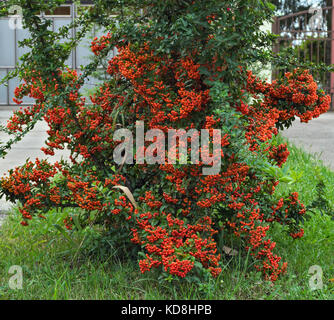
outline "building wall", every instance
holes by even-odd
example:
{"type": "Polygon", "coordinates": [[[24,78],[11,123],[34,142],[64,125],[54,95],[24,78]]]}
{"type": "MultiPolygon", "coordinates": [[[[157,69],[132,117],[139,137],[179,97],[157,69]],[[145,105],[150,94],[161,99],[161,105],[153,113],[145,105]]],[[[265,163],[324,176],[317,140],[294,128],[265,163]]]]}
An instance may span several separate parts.
{"type": "MultiPolygon", "coordinates": [[[[9,19],[11,18],[0,18],[0,44],[1,48],[0,57],[0,80],[10,72],[14,70],[15,66],[20,63],[19,57],[26,53],[28,49],[20,48],[18,42],[28,37],[29,37],[29,31],[22,29],[16,29],[14,30],[10,28],[9,19]]],[[[72,53],[66,63],[69,67],[78,70],[80,73],[80,66],[88,64],[90,61],[89,56],[93,55],[90,49],[90,43],[95,36],[99,37],[104,33],[95,27],[92,31],[81,43],[72,53]]],[[[58,15],[48,16],[48,18],[52,20],[52,30],[56,31],[63,26],[70,24],[76,15],[75,5],[68,5],[69,10],[63,10],[58,12],[58,15]]],[[[6,105],[13,104],[14,90],[19,84],[19,82],[16,78],[9,81],[8,86],[0,85],[0,105],[6,105]]],[[[84,88],[86,89],[92,88],[96,82],[94,79],[89,79],[84,88]]],[[[24,104],[28,104],[32,102],[32,99],[25,97],[24,100],[24,104]]],[[[77,30],[72,30],[72,35],[74,36],[77,30]]]]}
{"type": "MultiPolygon", "coordinates": [[[[271,65],[269,64],[265,65],[262,65],[261,67],[260,76],[265,79],[267,79],[270,83],[272,79],[272,72],[271,65]]],[[[261,30],[267,32],[271,32],[272,30],[272,25],[270,22],[266,22],[262,27],[261,30]]]]}

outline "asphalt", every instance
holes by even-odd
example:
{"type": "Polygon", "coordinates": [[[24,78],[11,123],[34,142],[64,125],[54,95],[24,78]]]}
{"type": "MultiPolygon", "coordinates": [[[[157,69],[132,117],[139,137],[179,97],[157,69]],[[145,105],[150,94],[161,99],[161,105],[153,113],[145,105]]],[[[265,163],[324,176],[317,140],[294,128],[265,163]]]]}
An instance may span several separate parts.
{"type": "MultiPolygon", "coordinates": [[[[330,112],[322,115],[317,119],[312,120],[310,123],[306,124],[295,121],[293,126],[290,129],[283,131],[283,136],[287,137],[292,142],[298,146],[303,147],[306,151],[317,154],[319,158],[323,160],[325,164],[334,170],[334,112],[330,112]]],[[[34,130],[28,134],[23,140],[16,144],[8,154],[5,159],[0,159],[0,176],[5,175],[10,169],[24,164],[26,159],[35,160],[35,158],[45,159],[49,158],[39,149],[43,146],[47,136],[46,131],[48,127],[45,122],[41,122],[36,125],[34,130]]],[[[0,123],[5,124],[10,117],[14,109],[11,107],[6,107],[0,106],[0,123]]],[[[10,209],[11,205],[3,199],[0,199],[0,225],[5,213],[10,209]]],[[[54,157],[48,159],[52,162],[60,160],[62,156],[66,156],[66,152],[62,151],[57,153],[54,157]]],[[[5,141],[9,138],[0,132],[0,141],[5,141]]]]}
{"type": "Polygon", "coordinates": [[[309,153],[316,154],[317,157],[323,161],[325,165],[334,170],[334,112],[328,112],[315,119],[312,120],[308,123],[300,123],[299,119],[294,122],[292,127],[282,132],[282,135],[289,139],[289,141],[302,148],[309,153]]]}

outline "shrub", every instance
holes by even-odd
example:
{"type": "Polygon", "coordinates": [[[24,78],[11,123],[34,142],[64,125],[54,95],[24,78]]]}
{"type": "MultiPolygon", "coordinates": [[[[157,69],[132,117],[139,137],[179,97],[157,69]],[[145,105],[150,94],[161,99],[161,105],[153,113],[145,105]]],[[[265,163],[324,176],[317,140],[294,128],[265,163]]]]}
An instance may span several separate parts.
{"type": "MultiPolygon", "coordinates": [[[[278,174],[289,153],[286,145],[275,145],[271,140],[283,127],[289,127],[296,116],[306,122],[328,110],[331,99],[318,89],[309,71],[297,67],[280,79],[270,83],[256,77],[249,69],[252,64],[265,61],[271,57],[272,35],[260,31],[260,26],[271,18],[273,8],[267,1],[247,0],[221,1],[191,1],[185,0],[139,1],[123,1],[125,7],[120,7],[117,1],[95,1],[95,7],[82,15],[74,24],[84,26],[92,22],[106,25],[108,34],[91,42],[95,60],[86,67],[81,75],[65,66],[64,62],[78,39],[61,44],[57,40],[71,29],[66,27],[58,33],[46,32],[49,23],[33,15],[45,7],[52,8],[56,3],[45,4],[41,1],[21,1],[26,23],[32,34],[33,41],[24,43],[32,48],[21,68],[22,83],[15,91],[15,101],[20,104],[24,96],[34,97],[36,104],[16,112],[3,130],[16,137],[2,148],[3,153],[33,127],[37,120],[43,118],[50,127],[44,153],[52,156],[57,149],[70,149],[70,159],[52,164],[45,160],[28,161],[24,166],[12,170],[9,175],[1,180],[1,193],[10,201],[20,200],[24,227],[35,217],[44,218],[50,208],[78,207],[78,213],[64,220],[67,230],[98,224],[103,226],[115,240],[132,242],[141,248],[139,265],[142,273],[156,268],[169,275],[189,278],[197,271],[207,270],[214,278],[220,274],[223,254],[221,243],[226,243],[228,234],[239,237],[242,246],[254,259],[256,269],[274,282],[287,266],[274,252],[276,244],[267,236],[270,225],[276,222],[287,226],[289,234],[295,239],[303,236],[302,224],[306,211],[296,193],[287,194],[285,198],[276,199],[275,186],[292,180],[278,174]],[[157,136],[146,142],[141,148],[137,146],[123,153],[123,163],[115,163],[114,148],[124,148],[124,143],[113,138],[119,126],[134,132],[136,121],[142,121],[147,129],[159,129],[163,134],[172,129],[208,129],[213,140],[217,129],[223,131],[218,174],[204,175],[202,170],[208,165],[203,161],[190,162],[191,151],[188,147],[186,165],[179,159],[173,165],[166,161],[175,148],[163,153],[163,164],[128,163],[129,152],[135,154],[138,160],[142,152],[150,152],[157,162],[165,141],[157,136]],[[119,54],[108,61],[109,77],[87,101],[79,92],[86,79],[116,45],[119,54]],[[108,20],[108,8],[126,9],[127,17],[120,15],[118,23],[108,20]],[[137,14],[136,8],[145,8],[143,15],[137,14]]],[[[208,155],[213,153],[212,142],[208,155]]]]}

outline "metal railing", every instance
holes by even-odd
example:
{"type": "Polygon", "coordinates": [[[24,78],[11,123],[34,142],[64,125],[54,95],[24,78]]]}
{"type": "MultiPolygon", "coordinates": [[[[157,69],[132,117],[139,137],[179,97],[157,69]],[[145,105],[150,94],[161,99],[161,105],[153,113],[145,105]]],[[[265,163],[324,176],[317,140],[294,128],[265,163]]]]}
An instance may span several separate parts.
{"type": "MultiPolygon", "coordinates": [[[[334,1],[333,6],[308,10],[280,17],[276,17],[271,31],[279,36],[274,46],[274,51],[278,52],[283,48],[292,47],[299,60],[305,62],[310,61],[316,63],[323,63],[327,65],[334,64],[334,1]]],[[[332,99],[332,104],[331,109],[334,110],[334,73],[327,72],[320,74],[312,74],[321,88],[331,95],[332,99]]],[[[279,72],[273,69],[273,79],[278,78],[279,72]]]]}

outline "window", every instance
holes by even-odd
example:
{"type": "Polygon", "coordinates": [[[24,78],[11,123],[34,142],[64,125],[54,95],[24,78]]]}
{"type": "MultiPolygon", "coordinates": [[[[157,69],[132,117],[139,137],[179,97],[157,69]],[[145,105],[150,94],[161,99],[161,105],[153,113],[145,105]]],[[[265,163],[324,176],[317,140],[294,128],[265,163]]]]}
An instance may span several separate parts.
{"type": "Polygon", "coordinates": [[[45,12],[45,16],[71,16],[71,6],[61,6],[56,8],[52,11],[47,11],[45,12]]]}

